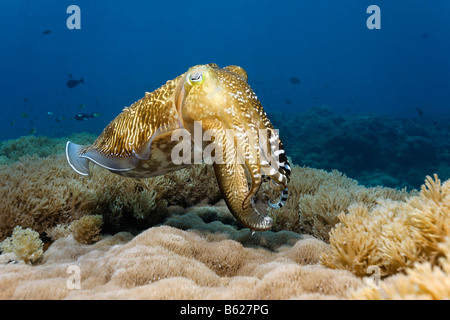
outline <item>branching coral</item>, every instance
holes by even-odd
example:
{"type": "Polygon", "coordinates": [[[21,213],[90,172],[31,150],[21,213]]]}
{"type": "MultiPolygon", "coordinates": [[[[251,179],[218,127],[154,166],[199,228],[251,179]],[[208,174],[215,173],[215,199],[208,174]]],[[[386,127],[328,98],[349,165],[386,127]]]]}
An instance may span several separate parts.
{"type": "MultiPolygon", "coordinates": [[[[403,200],[410,195],[407,191],[380,187],[366,188],[360,185],[354,180],[335,170],[330,172],[294,165],[292,169],[291,180],[288,185],[289,197],[285,207],[278,210],[269,210],[271,216],[275,217],[276,225],[276,230],[289,230],[311,234],[320,239],[328,242],[330,230],[339,222],[338,215],[343,212],[348,214],[348,209],[352,203],[360,202],[365,204],[369,209],[375,206],[378,200],[383,199],[403,200]]],[[[267,186],[263,187],[260,201],[277,198],[277,194],[267,186]]]]}
{"type": "Polygon", "coordinates": [[[30,229],[29,228],[25,229],[19,226],[16,226],[13,231],[12,236],[4,240],[1,244],[1,251],[4,253],[13,253],[17,259],[22,260],[26,263],[34,263],[38,261],[42,258],[43,252],[43,242],[41,241],[37,232],[30,229]]]}
{"type": "Polygon", "coordinates": [[[405,299],[436,300],[446,300],[450,299],[450,238],[447,238],[445,242],[438,244],[439,250],[445,255],[439,259],[439,266],[434,266],[429,262],[417,263],[411,268],[406,270],[406,274],[392,277],[380,283],[379,288],[369,287],[361,288],[356,291],[352,291],[348,296],[353,299],[366,299],[375,300],[388,299],[392,300],[405,299]]]}
{"type": "Polygon", "coordinates": [[[59,224],[68,224],[86,215],[103,215],[104,231],[117,231],[122,222],[132,216],[142,228],[161,222],[166,217],[166,208],[168,204],[179,205],[190,205],[200,202],[206,198],[208,203],[220,200],[220,193],[214,178],[212,169],[204,165],[197,166],[151,179],[133,179],[120,177],[97,167],[92,170],[94,177],[90,179],[79,176],[71,170],[62,156],[52,156],[45,158],[25,157],[0,171],[0,214],[2,218],[0,222],[0,240],[4,239],[12,233],[12,229],[17,225],[34,229],[41,234],[59,224]]]}
{"type": "Polygon", "coordinates": [[[359,276],[365,276],[370,266],[378,266],[382,276],[388,276],[412,268],[415,262],[429,262],[432,266],[438,265],[439,257],[444,255],[441,245],[450,234],[450,180],[442,184],[435,174],[434,179],[427,177],[426,182],[419,195],[410,198],[405,201],[382,200],[371,210],[362,203],[351,207],[348,214],[339,215],[340,222],[331,232],[330,240],[331,251],[323,255],[323,264],[331,268],[347,269],[359,276]]]}

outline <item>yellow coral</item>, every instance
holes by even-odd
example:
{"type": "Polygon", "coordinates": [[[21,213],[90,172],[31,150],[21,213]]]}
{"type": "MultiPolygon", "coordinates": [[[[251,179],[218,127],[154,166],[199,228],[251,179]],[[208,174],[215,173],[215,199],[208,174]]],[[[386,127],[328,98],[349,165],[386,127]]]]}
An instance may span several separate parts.
{"type": "Polygon", "coordinates": [[[18,225],[14,229],[11,237],[5,239],[1,245],[1,250],[5,253],[14,253],[16,257],[20,260],[22,260],[26,263],[34,263],[38,261],[42,258],[43,252],[43,242],[41,241],[37,232],[28,228],[24,229],[18,225]]]}
{"type": "Polygon", "coordinates": [[[433,266],[437,264],[440,257],[444,254],[440,245],[450,234],[450,180],[442,185],[436,175],[434,179],[427,177],[426,182],[418,196],[414,196],[404,201],[383,200],[371,210],[362,204],[352,208],[347,215],[343,214],[339,216],[340,222],[330,233],[331,250],[323,255],[322,263],[326,266],[332,268],[347,269],[359,276],[365,276],[370,266],[378,266],[383,277],[407,270],[418,262],[428,262],[433,266]]]}
{"type": "Polygon", "coordinates": [[[373,300],[390,299],[388,300],[405,299],[436,300],[446,300],[450,299],[450,238],[446,238],[446,242],[439,244],[440,249],[445,255],[440,260],[440,267],[434,266],[429,262],[419,263],[415,264],[411,269],[407,269],[405,275],[397,275],[382,282],[379,288],[368,287],[359,289],[355,291],[350,292],[349,297],[353,299],[368,299],[373,300]]]}
{"type": "MultiPolygon", "coordinates": [[[[270,214],[276,221],[275,230],[290,230],[298,232],[311,234],[320,239],[328,242],[330,230],[339,222],[338,215],[343,212],[347,213],[350,205],[357,202],[364,203],[369,209],[375,206],[380,199],[404,200],[410,194],[405,190],[398,190],[380,187],[366,188],[360,185],[354,180],[335,170],[330,172],[294,165],[292,168],[291,179],[288,185],[289,195],[286,205],[282,208],[277,210],[269,209],[270,214]]],[[[263,184],[259,201],[263,202],[269,199],[275,199],[278,195],[267,186],[263,184]]]]}

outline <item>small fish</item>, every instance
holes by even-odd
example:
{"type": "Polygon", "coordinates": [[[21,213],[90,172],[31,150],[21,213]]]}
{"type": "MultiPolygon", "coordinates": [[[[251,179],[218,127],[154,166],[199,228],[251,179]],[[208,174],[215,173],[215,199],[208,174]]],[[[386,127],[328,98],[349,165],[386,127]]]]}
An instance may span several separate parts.
{"type": "Polygon", "coordinates": [[[72,80],[67,81],[66,85],[70,88],[74,88],[75,87],[79,84],[82,83],[84,84],[84,81],[82,77],[80,80],[70,79],[72,80]]]}
{"type": "Polygon", "coordinates": [[[423,117],[424,113],[424,111],[420,108],[416,108],[416,110],[417,112],[420,117],[423,117]]]}
{"type": "Polygon", "coordinates": [[[50,30],[46,30],[41,33],[45,35],[51,34],[52,31],[50,30]]]}
{"type": "Polygon", "coordinates": [[[28,118],[30,116],[26,113],[21,113],[21,117],[26,118],[28,118]]]}
{"type": "Polygon", "coordinates": [[[11,125],[15,125],[16,122],[15,121],[11,121],[10,124],[11,125]]]}
{"type": "Polygon", "coordinates": [[[49,115],[50,116],[54,114],[53,112],[49,111],[48,110],[47,115],[49,115]]]}
{"type": "Polygon", "coordinates": [[[294,84],[295,85],[301,83],[301,80],[296,77],[292,76],[294,77],[292,77],[289,79],[290,83],[294,84]]]}
{"type": "Polygon", "coordinates": [[[93,119],[101,115],[99,114],[101,113],[95,113],[89,114],[83,113],[79,113],[75,117],[74,116],[75,120],[82,121],[90,119],[90,118],[93,119]]]}
{"type": "Polygon", "coordinates": [[[29,130],[29,134],[33,134],[36,133],[37,129],[36,131],[36,128],[33,128],[29,130]]]}
{"type": "Polygon", "coordinates": [[[287,99],[285,100],[286,104],[287,104],[291,105],[292,103],[293,102],[289,99],[287,99]]]}
{"type": "Polygon", "coordinates": [[[29,98],[24,98],[24,102],[28,102],[29,100],[29,98]]]}
{"type": "Polygon", "coordinates": [[[78,108],[79,109],[84,109],[85,108],[85,104],[81,104],[78,108]]]}

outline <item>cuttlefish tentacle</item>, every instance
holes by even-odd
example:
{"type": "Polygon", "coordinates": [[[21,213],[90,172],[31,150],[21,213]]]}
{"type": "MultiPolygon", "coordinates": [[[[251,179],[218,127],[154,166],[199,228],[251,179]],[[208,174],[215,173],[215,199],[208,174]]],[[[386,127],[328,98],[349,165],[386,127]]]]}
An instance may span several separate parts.
{"type": "Polygon", "coordinates": [[[248,172],[251,180],[250,189],[244,200],[242,204],[244,210],[248,208],[248,207],[252,205],[251,199],[255,196],[262,182],[261,168],[260,159],[260,150],[258,144],[259,142],[257,137],[251,128],[242,136],[238,134],[237,144],[238,148],[244,156],[245,168],[248,172]]]}
{"type": "Polygon", "coordinates": [[[268,127],[267,130],[268,132],[266,149],[262,148],[267,151],[264,156],[262,171],[267,175],[266,180],[269,180],[270,186],[272,190],[282,191],[279,201],[276,203],[272,203],[269,199],[268,205],[272,208],[277,209],[284,206],[288,197],[288,192],[287,183],[289,182],[291,170],[289,162],[285,154],[284,148],[280,138],[272,128],[268,127]]]}
{"type": "Polygon", "coordinates": [[[213,164],[219,187],[226,203],[232,213],[240,223],[256,231],[261,231],[271,229],[273,222],[271,218],[261,215],[257,210],[253,208],[252,199],[261,184],[260,166],[253,162],[247,137],[238,133],[233,137],[226,137],[225,123],[215,120],[206,120],[201,122],[203,131],[214,130],[214,142],[216,145],[216,150],[221,148],[221,159],[216,159],[216,162],[213,164]],[[246,169],[251,177],[251,186],[249,191],[246,169]],[[238,159],[241,155],[246,159],[238,159]]]}
{"type": "Polygon", "coordinates": [[[273,221],[270,217],[266,217],[262,215],[252,207],[251,201],[248,200],[248,187],[244,166],[239,164],[214,164],[214,167],[219,187],[230,210],[239,221],[244,225],[256,231],[262,231],[270,229],[273,225],[273,221]]]}

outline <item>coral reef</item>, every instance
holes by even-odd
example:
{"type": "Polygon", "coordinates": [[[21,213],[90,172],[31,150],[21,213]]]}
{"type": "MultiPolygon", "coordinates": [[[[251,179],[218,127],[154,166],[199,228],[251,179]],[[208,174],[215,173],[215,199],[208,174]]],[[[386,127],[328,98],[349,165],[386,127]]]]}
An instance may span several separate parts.
{"type": "Polygon", "coordinates": [[[361,185],[374,186],[379,185],[398,188],[419,189],[426,174],[436,173],[443,179],[450,179],[450,123],[447,119],[429,120],[425,117],[421,118],[397,119],[377,114],[359,115],[348,114],[343,116],[333,113],[331,107],[321,106],[309,110],[303,114],[269,114],[275,128],[279,129],[288,155],[292,157],[294,163],[298,163],[306,166],[328,170],[336,169],[357,180],[361,185]]]}
{"type": "MultiPolygon", "coordinates": [[[[141,230],[164,220],[168,216],[167,205],[178,205],[186,208],[200,203],[213,204],[222,198],[217,185],[212,167],[207,165],[198,165],[151,179],[132,179],[120,177],[95,166],[92,168],[93,178],[89,179],[79,176],[70,169],[63,156],[54,155],[45,158],[33,157],[23,157],[0,172],[0,198],[4,199],[0,204],[0,213],[3,218],[0,222],[0,240],[9,236],[16,225],[32,229],[42,234],[59,224],[68,224],[86,215],[101,215],[103,219],[103,232],[115,232],[129,228],[141,230]]],[[[293,165],[289,190],[290,194],[286,206],[279,210],[268,209],[269,214],[275,219],[275,230],[286,230],[311,234],[328,242],[328,232],[338,222],[337,215],[346,209],[352,202],[362,201],[369,207],[373,206],[378,198],[402,199],[408,195],[405,191],[383,188],[364,188],[355,181],[336,171],[329,172],[293,165]]],[[[266,182],[261,188],[258,202],[267,204],[270,199],[278,199],[279,193],[271,190],[266,182]]],[[[230,223],[236,222],[231,218],[230,223]]]]}
{"type": "Polygon", "coordinates": [[[348,270],[359,276],[367,275],[369,266],[378,266],[381,276],[388,276],[405,271],[413,267],[415,263],[428,262],[433,266],[439,264],[439,258],[445,255],[441,245],[450,234],[450,179],[442,185],[436,174],[434,178],[428,177],[419,194],[402,201],[382,200],[370,210],[366,205],[360,203],[350,206],[348,214],[343,213],[338,216],[340,222],[330,233],[330,240],[331,250],[322,257],[324,265],[331,268],[348,270]]]}
{"type": "Polygon", "coordinates": [[[29,155],[35,155],[39,157],[46,157],[55,154],[62,153],[65,147],[65,144],[68,139],[73,139],[82,143],[89,144],[95,139],[96,136],[85,133],[80,133],[78,134],[74,134],[69,137],[53,138],[42,136],[37,137],[33,135],[28,136],[24,136],[14,139],[4,141],[0,141],[0,164],[10,164],[20,159],[21,157],[29,155]]]}
{"type": "MultiPolygon", "coordinates": [[[[43,262],[37,267],[18,264],[7,264],[2,266],[0,277],[0,287],[5,288],[0,293],[0,299],[154,299],[340,299],[345,298],[348,290],[353,290],[362,286],[362,281],[346,271],[326,269],[318,264],[319,256],[329,247],[324,243],[313,238],[300,239],[292,246],[281,246],[275,252],[259,247],[245,247],[239,242],[229,239],[226,232],[216,233],[189,230],[184,231],[168,226],[160,226],[148,229],[134,238],[128,233],[121,232],[113,236],[106,237],[92,245],[79,244],[71,236],[56,240],[44,254],[43,262]],[[80,289],[71,289],[67,284],[70,276],[67,272],[68,268],[74,266],[80,269],[80,289]]],[[[218,231],[221,228],[217,225],[213,227],[218,231]]]]}
{"type": "MultiPolygon", "coordinates": [[[[3,144],[3,150],[16,150],[1,154],[0,189],[0,240],[4,240],[1,245],[0,264],[0,299],[129,299],[430,299],[449,299],[450,275],[450,180],[443,183],[436,176],[427,178],[419,192],[379,187],[365,187],[336,170],[330,172],[293,165],[287,203],[279,210],[267,209],[276,224],[272,231],[253,233],[238,224],[222,200],[210,166],[200,165],[150,179],[126,179],[96,167],[92,168],[93,178],[81,178],[68,167],[62,154],[49,156],[51,148],[31,156],[19,151],[20,141],[3,144]],[[81,289],[73,289],[68,283],[72,267],[79,268],[81,289]],[[368,284],[366,278],[375,269],[381,277],[378,288],[368,284]]],[[[266,211],[269,199],[275,200],[281,195],[266,183],[261,186],[255,204],[266,211]]],[[[54,142],[43,139],[34,141],[44,149],[54,142]]]]}
{"type": "Polygon", "coordinates": [[[88,179],[81,177],[68,168],[66,161],[62,155],[44,158],[32,157],[24,157],[0,171],[0,214],[2,218],[0,222],[0,240],[4,239],[11,234],[13,228],[17,225],[32,229],[41,234],[59,224],[68,224],[86,215],[103,215],[103,230],[109,232],[117,231],[122,224],[137,224],[141,230],[147,226],[160,222],[166,217],[166,205],[179,205],[188,206],[202,201],[209,202],[214,202],[220,199],[220,192],[214,180],[210,179],[213,174],[212,168],[200,165],[151,179],[127,179],[110,173],[97,167],[93,167],[94,178],[88,179]]]}
{"type": "Polygon", "coordinates": [[[439,300],[450,300],[450,238],[447,238],[446,242],[439,244],[439,250],[444,253],[444,257],[440,258],[439,263],[440,267],[434,266],[429,262],[419,263],[415,264],[412,268],[406,270],[406,275],[398,275],[390,278],[380,284],[379,288],[367,287],[360,288],[350,293],[349,297],[353,299],[368,300],[398,300],[402,299],[439,300]]]}
{"type": "MultiPolygon", "coordinates": [[[[276,210],[268,209],[276,221],[275,230],[289,230],[304,233],[311,234],[320,239],[328,242],[330,230],[339,222],[338,215],[342,213],[349,213],[348,209],[352,203],[359,202],[370,208],[376,205],[378,201],[382,199],[402,200],[415,193],[409,193],[404,190],[398,190],[389,188],[375,187],[367,188],[360,185],[354,180],[335,170],[330,172],[294,165],[292,169],[291,180],[288,186],[289,192],[289,198],[284,208],[276,210]]],[[[277,197],[276,193],[271,191],[266,185],[262,189],[262,201],[268,201],[269,197],[273,199],[277,197]]]]}

